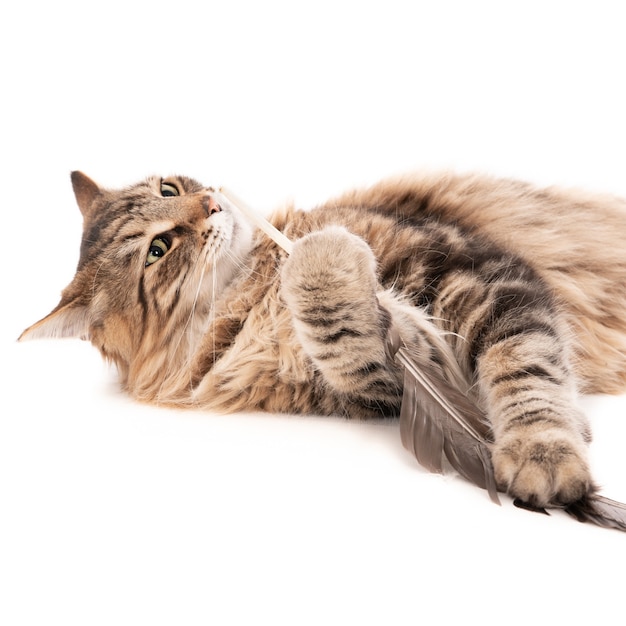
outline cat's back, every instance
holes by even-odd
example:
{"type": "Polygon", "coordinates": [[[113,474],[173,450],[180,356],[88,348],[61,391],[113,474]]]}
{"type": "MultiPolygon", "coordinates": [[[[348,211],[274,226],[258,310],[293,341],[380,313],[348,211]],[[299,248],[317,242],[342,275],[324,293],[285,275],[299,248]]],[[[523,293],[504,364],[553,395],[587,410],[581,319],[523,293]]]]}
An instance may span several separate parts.
{"type": "Polygon", "coordinates": [[[612,195],[591,193],[583,190],[554,187],[539,188],[522,181],[496,178],[478,174],[461,175],[450,173],[410,175],[388,179],[370,187],[350,191],[326,203],[325,207],[342,206],[373,208],[391,213],[398,220],[429,216],[460,225],[465,229],[489,237],[505,248],[522,256],[533,257],[539,265],[555,248],[578,254],[591,251],[613,239],[610,235],[617,227],[621,233],[626,226],[626,200],[612,195]]]}
{"type": "Polygon", "coordinates": [[[626,230],[626,201],[618,197],[553,187],[542,189],[523,182],[476,175],[459,175],[445,173],[399,177],[384,181],[371,187],[352,191],[331,200],[318,210],[331,213],[346,206],[362,214],[384,213],[395,222],[435,219],[442,224],[459,225],[463,231],[488,239],[498,247],[520,257],[536,270],[562,302],[564,313],[577,338],[576,349],[584,391],[622,393],[626,388],[626,261],[622,239],[626,230]]]}

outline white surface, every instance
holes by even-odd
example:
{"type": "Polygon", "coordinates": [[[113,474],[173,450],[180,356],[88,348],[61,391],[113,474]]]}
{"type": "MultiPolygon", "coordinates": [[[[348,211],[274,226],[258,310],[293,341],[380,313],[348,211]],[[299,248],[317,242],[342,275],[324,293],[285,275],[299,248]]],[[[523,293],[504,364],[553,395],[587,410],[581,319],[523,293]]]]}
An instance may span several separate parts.
{"type": "MultiPolygon", "coordinates": [[[[186,173],[210,184],[228,185],[253,206],[268,209],[292,197],[304,207],[351,186],[420,167],[474,170],[626,194],[624,61],[626,49],[620,3],[534,2],[327,2],[87,3],[37,1],[3,8],[1,117],[2,199],[2,404],[0,425],[0,624],[396,624],[607,623],[623,616],[623,569],[626,535],[578,523],[559,513],[546,517],[491,503],[485,493],[457,478],[428,475],[402,450],[396,426],[354,424],[328,419],[182,413],[134,404],[120,393],[110,372],[89,345],[71,341],[15,344],[19,332],[50,310],[72,275],[78,255],[80,220],[71,192],[68,171],[79,168],[106,185],[119,186],[153,173],[186,173]]],[[[608,497],[626,500],[626,397],[584,400],[596,432],[591,461],[608,497]]]]}

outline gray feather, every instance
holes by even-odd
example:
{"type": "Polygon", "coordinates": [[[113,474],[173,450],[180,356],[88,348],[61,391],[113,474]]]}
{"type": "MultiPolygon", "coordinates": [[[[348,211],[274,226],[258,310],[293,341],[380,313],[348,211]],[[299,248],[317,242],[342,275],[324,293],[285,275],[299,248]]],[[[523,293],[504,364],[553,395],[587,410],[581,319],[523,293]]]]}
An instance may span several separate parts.
{"type": "MultiPolygon", "coordinates": [[[[427,372],[420,366],[417,358],[412,356],[410,348],[396,337],[389,337],[389,350],[404,367],[404,388],[400,418],[400,427],[402,443],[417,459],[419,463],[432,472],[443,473],[446,461],[466,479],[487,490],[492,500],[499,504],[498,491],[491,459],[491,443],[486,417],[470,399],[433,368],[427,372]]],[[[603,527],[626,531],[626,505],[597,494],[594,490],[578,501],[562,507],[564,511],[581,522],[590,522],[603,527]]],[[[547,512],[516,500],[516,506],[539,512],[547,512]]]]}
{"type": "Polygon", "coordinates": [[[580,500],[565,507],[564,510],[579,521],[584,522],[590,522],[603,527],[626,531],[626,504],[612,500],[601,495],[592,493],[580,500]]]}
{"type": "Polygon", "coordinates": [[[403,396],[400,419],[401,440],[404,446],[415,455],[419,463],[431,471],[443,473],[445,460],[466,479],[487,490],[492,500],[499,504],[496,482],[491,461],[490,444],[485,416],[473,402],[434,371],[424,372],[406,345],[397,348],[396,357],[405,368],[403,396]]]}

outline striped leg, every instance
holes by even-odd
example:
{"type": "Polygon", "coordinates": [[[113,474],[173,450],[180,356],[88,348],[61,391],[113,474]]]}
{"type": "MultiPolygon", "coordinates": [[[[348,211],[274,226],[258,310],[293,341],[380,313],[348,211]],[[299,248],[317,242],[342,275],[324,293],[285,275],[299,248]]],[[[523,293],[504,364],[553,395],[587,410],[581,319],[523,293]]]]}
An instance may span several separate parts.
{"type": "Polygon", "coordinates": [[[488,413],[494,435],[493,462],[498,484],[512,495],[536,506],[567,503],[577,500],[592,488],[586,453],[589,431],[584,417],[576,405],[575,381],[568,361],[567,334],[562,327],[557,308],[537,276],[524,266],[508,263],[505,271],[465,275],[442,285],[441,299],[454,309],[458,332],[464,339],[456,344],[460,357],[474,373],[481,400],[488,413]]]}
{"type": "Polygon", "coordinates": [[[363,240],[340,227],[329,227],[306,236],[295,243],[293,252],[283,266],[281,293],[292,314],[297,336],[307,354],[330,388],[344,400],[344,410],[356,416],[391,414],[397,415],[401,396],[401,375],[396,365],[390,364],[386,348],[387,333],[391,323],[391,313],[380,305],[377,295],[376,263],[372,251],[363,240]]]}

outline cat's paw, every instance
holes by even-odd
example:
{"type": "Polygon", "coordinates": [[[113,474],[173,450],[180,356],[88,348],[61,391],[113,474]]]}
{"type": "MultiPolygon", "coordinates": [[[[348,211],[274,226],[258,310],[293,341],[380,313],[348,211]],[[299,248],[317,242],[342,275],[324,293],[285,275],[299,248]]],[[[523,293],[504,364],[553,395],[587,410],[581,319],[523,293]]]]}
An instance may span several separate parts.
{"type": "Polygon", "coordinates": [[[325,293],[343,294],[349,303],[349,298],[365,293],[369,296],[374,293],[376,282],[376,262],[373,252],[364,240],[340,226],[330,226],[322,230],[311,233],[294,242],[292,253],[283,266],[282,273],[283,292],[293,295],[296,290],[319,296],[325,293]]]}
{"type": "Polygon", "coordinates": [[[504,437],[495,444],[492,457],[496,480],[500,488],[529,505],[540,507],[570,503],[578,500],[588,493],[592,485],[591,475],[586,459],[585,446],[576,436],[566,430],[555,429],[522,436],[519,433],[504,437]]]}
{"type": "Polygon", "coordinates": [[[325,373],[327,381],[342,391],[354,391],[355,379],[347,374],[374,362],[384,361],[386,357],[379,304],[376,295],[377,280],[375,257],[366,242],[341,227],[329,227],[310,234],[296,241],[290,256],[283,265],[281,277],[281,296],[291,314],[296,335],[305,351],[325,373]]]}

